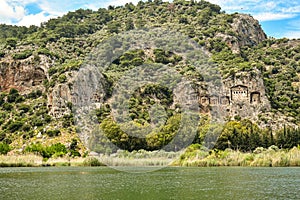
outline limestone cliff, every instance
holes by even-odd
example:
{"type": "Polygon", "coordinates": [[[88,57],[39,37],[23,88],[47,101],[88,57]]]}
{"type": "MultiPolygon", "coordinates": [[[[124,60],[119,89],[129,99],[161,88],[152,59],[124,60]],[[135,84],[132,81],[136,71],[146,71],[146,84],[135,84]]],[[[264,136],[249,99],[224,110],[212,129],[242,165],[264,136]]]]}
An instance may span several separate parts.
{"type": "Polygon", "coordinates": [[[240,48],[246,46],[250,46],[250,47],[258,44],[267,39],[267,37],[265,33],[261,27],[258,21],[259,20],[254,19],[252,16],[244,14],[235,14],[235,17],[230,25],[232,29],[232,30],[231,34],[218,33],[217,32],[216,37],[220,38],[231,48],[234,53],[240,53],[240,48]]]}
{"type": "Polygon", "coordinates": [[[5,58],[0,60],[0,91],[7,91],[11,88],[18,89],[22,93],[28,93],[31,91],[38,89],[44,91],[43,81],[49,78],[48,69],[53,65],[53,61],[52,61],[46,56],[41,55],[37,57],[31,56],[29,58],[21,60],[15,60],[10,57],[5,58]]]}
{"type": "Polygon", "coordinates": [[[222,80],[222,85],[219,87],[212,87],[209,92],[205,90],[200,89],[199,93],[199,97],[200,111],[204,113],[210,113],[218,117],[233,119],[238,118],[247,118],[255,121],[259,120],[258,116],[262,113],[270,111],[270,103],[265,93],[265,89],[262,77],[258,71],[249,73],[245,72],[241,72],[222,80]]]}

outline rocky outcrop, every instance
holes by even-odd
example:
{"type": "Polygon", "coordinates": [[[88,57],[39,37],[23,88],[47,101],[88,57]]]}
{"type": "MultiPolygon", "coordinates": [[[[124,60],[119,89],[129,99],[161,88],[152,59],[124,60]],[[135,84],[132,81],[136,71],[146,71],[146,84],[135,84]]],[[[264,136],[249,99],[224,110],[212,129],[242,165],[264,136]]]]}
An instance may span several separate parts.
{"type": "Polygon", "coordinates": [[[49,114],[55,118],[59,119],[66,115],[73,114],[80,139],[87,146],[91,133],[94,129],[98,127],[98,121],[94,119],[96,117],[93,109],[100,108],[103,102],[106,95],[107,85],[106,80],[102,74],[94,67],[83,67],[78,71],[72,71],[71,76],[68,77],[68,82],[62,84],[58,84],[48,92],[48,102],[49,114]]]}
{"type": "Polygon", "coordinates": [[[0,91],[7,91],[11,88],[18,89],[22,93],[28,93],[36,89],[44,90],[42,82],[48,78],[48,71],[49,67],[53,64],[52,61],[45,56],[40,55],[38,60],[34,60],[34,56],[30,56],[29,58],[22,60],[15,60],[9,57],[5,58],[0,61],[0,91]]]}
{"type": "Polygon", "coordinates": [[[69,104],[71,103],[72,99],[71,92],[69,86],[66,84],[57,84],[48,95],[48,102],[49,114],[56,118],[60,118],[71,113],[71,108],[69,104]]]}
{"type": "Polygon", "coordinates": [[[251,16],[246,14],[237,14],[237,18],[234,19],[234,21],[231,26],[232,26],[233,30],[237,33],[239,41],[238,41],[241,46],[245,46],[247,45],[251,46],[256,45],[268,38],[262,29],[258,21],[251,16]]]}
{"type": "Polygon", "coordinates": [[[210,114],[220,117],[231,118],[238,117],[251,119],[257,122],[259,114],[266,112],[270,110],[270,104],[266,96],[263,81],[258,72],[246,73],[248,72],[240,72],[226,79],[222,80],[222,87],[213,87],[208,91],[200,89],[199,94],[199,99],[200,111],[204,113],[212,112],[210,114]]]}
{"type": "Polygon", "coordinates": [[[258,20],[254,19],[252,16],[244,14],[235,14],[235,19],[234,17],[233,23],[231,23],[232,30],[232,34],[216,33],[216,37],[222,38],[222,39],[231,49],[234,53],[240,53],[240,48],[244,46],[254,46],[267,39],[267,35],[265,34],[258,21],[258,20]]]}

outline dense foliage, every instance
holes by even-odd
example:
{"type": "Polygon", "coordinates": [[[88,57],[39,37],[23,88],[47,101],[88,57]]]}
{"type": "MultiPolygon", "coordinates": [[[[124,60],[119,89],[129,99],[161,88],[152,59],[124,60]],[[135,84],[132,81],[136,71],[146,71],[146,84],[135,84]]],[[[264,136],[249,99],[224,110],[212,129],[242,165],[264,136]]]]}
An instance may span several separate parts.
{"type": "MultiPolygon", "coordinates": [[[[0,59],[12,58],[16,63],[30,57],[34,57],[34,66],[39,64],[42,54],[54,62],[48,70],[49,77],[43,81],[44,91],[39,90],[24,94],[15,89],[0,92],[0,153],[8,153],[11,144],[13,148],[22,148],[23,144],[27,145],[26,152],[36,152],[46,158],[68,154],[73,156],[80,155],[77,140],[68,139],[59,143],[44,145],[35,142],[37,136],[50,140],[54,138],[63,137],[66,132],[75,132],[74,118],[72,114],[56,119],[49,115],[49,109],[47,105],[47,93],[57,85],[64,83],[71,85],[68,81],[72,76],[72,72],[79,70],[87,54],[102,41],[120,32],[143,28],[158,27],[172,28],[188,36],[204,49],[211,56],[211,60],[217,63],[224,79],[241,71],[255,74],[257,69],[262,75],[273,113],[278,113],[288,117],[290,124],[299,125],[300,119],[300,44],[299,40],[277,39],[270,38],[258,44],[243,45],[238,53],[232,51],[231,47],[220,35],[235,37],[240,40],[239,34],[232,26],[235,20],[239,20],[239,14],[225,14],[219,6],[203,1],[187,1],[177,0],[172,3],[164,2],[160,0],[146,2],[140,1],[135,5],[128,2],[125,6],[102,8],[96,11],[80,9],[44,23],[40,26],[21,27],[5,25],[0,25],[0,59]],[[68,148],[64,145],[68,142],[72,144],[68,148]]],[[[137,89],[130,99],[129,112],[132,124],[127,124],[125,128],[140,127],[150,130],[145,138],[129,136],[111,116],[112,105],[107,100],[96,112],[102,132],[95,132],[91,137],[90,145],[96,152],[109,153],[116,149],[105,147],[110,141],[117,146],[130,151],[142,149],[149,150],[160,149],[172,140],[179,128],[181,118],[179,106],[173,105],[174,95],[167,87],[152,84],[137,89]],[[167,115],[159,114],[155,115],[166,119],[164,124],[155,124],[162,119],[150,120],[150,108],[159,103],[167,115]],[[157,129],[151,129],[152,124],[158,125],[157,129]]],[[[229,121],[223,126],[217,124],[201,123],[196,136],[194,142],[223,150],[227,148],[238,149],[244,151],[253,151],[257,146],[266,147],[273,145],[284,148],[292,148],[300,143],[299,129],[286,126],[283,130],[272,130],[268,128],[261,128],[250,120],[236,118],[236,121],[229,121]]],[[[111,97],[114,84],[129,70],[146,63],[157,63],[166,64],[197,84],[203,81],[203,76],[195,71],[195,67],[185,62],[181,55],[161,49],[152,49],[146,52],[144,48],[126,52],[114,61],[103,73],[108,85],[105,96],[106,100],[111,97]]],[[[262,115],[259,120],[265,120],[262,115]]],[[[72,108],[71,102],[67,107],[72,108]]]]}

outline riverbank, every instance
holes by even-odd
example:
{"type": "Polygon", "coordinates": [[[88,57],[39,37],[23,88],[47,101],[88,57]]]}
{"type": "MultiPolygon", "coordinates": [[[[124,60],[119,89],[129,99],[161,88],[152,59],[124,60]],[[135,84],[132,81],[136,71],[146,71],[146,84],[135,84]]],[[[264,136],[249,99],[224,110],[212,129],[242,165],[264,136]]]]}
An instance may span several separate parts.
{"type": "Polygon", "coordinates": [[[91,157],[82,158],[82,157],[73,158],[69,157],[63,157],[51,158],[47,160],[45,160],[42,156],[36,155],[29,154],[25,155],[0,155],[0,167],[35,167],[56,166],[106,166],[100,162],[97,158],[91,157]]]}
{"type": "Polygon", "coordinates": [[[182,154],[171,152],[158,151],[154,152],[148,152],[143,150],[131,152],[125,151],[121,151],[111,156],[101,155],[102,156],[75,157],[76,158],[68,157],[58,157],[45,160],[42,156],[30,154],[24,155],[0,155],[0,167],[32,167],[55,166],[123,166],[142,167],[151,166],[165,166],[169,165],[173,166],[196,167],[234,166],[257,167],[295,167],[300,166],[300,147],[295,147],[289,150],[281,149],[275,146],[272,146],[267,149],[259,147],[252,152],[246,153],[229,149],[224,151],[208,150],[203,149],[198,145],[192,145],[182,154]]]}
{"type": "Polygon", "coordinates": [[[180,156],[180,159],[173,163],[176,166],[184,166],[201,167],[224,166],[234,166],[257,167],[295,167],[300,166],[300,148],[295,147],[289,150],[281,149],[275,146],[272,146],[267,149],[260,147],[256,148],[253,152],[243,153],[245,152],[236,151],[229,149],[224,150],[226,151],[205,151],[200,148],[191,146],[187,149],[185,153],[180,156]]]}

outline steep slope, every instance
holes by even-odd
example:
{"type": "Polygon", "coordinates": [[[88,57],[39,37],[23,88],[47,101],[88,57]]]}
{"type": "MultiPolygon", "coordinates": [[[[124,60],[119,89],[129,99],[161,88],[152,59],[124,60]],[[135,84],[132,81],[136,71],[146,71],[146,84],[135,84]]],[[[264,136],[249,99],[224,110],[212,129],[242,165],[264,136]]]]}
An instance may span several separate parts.
{"type": "MultiPolygon", "coordinates": [[[[85,149],[80,142],[79,146],[75,141],[80,139],[90,148],[102,152],[107,139],[100,135],[82,135],[80,130],[74,126],[73,104],[78,103],[74,87],[74,79],[89,53],[101,42],[119,33],[136,29],[145,29],[155,27],[161,27],[174,30],[188,36],[200,46],[218,66],[223,78],[223,87],[216,97],[200,89],[202,84],[201,75],[178,54],[153,48],[127,52],[113,62],[112,66],[102,73],[101,80],[92,81],[90,85],[100,85],[93,97],[99,105],[96,112],[101,127],[105,127],[106,137],[117,145],[130,150],[143,148],[150,150],[159,148],[165,144],[165,138],[172,139],[173,132],[165,127],[177,127],[180,119],[170,94],[157,99],[158,94],[167,93],[166,88],[153,86],[147,89],[152,92],[145,93],[146,87],[132,96],[131,118],[135,123],[145,126],[151,124],[147,110],[152,101],[169,102],[163,105],[170,115],[162,132],[154,133],[143,140],[132,138],[122,132],[111,118],[111,91],[116,81],[128,70],[147,62],[167,64],[175,68],[186,77],[196,81],[200,110],[203,115],[213,116],[214,105],[223,110],[227,120],[236,120],[249,119],[264,129],[277,131],[285,125],[295,127],[299,124],[299,59],[300,54],[298,41],[278,40],[268,39],[257,20],[248,15],[235,13],[230,15],[222,12],[219,6],[203,1],[197,2],[175,1],[171,3],[156,0],[152,2],[140,2],[135,6],[130,3],[122,7],[111,7],[94,11],[81,9],[45,23],[40,27],[17,27],[1,25],[0,54],[1,124],[0,140],[23,152],[37,142],[47,146],[60,142],[67,146],[72,154],[76,150],[82,153],[85,149]],[[285,76],[289,76],[288,80],[283,80],[285,76]],[[116,130],[114,135],[112,129],[116,130]]],[[[196,137],[195,142],[202,142],[201,129],[196,137]]]]}

